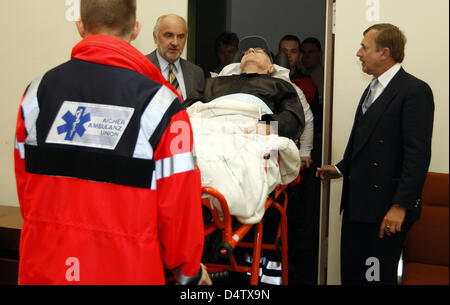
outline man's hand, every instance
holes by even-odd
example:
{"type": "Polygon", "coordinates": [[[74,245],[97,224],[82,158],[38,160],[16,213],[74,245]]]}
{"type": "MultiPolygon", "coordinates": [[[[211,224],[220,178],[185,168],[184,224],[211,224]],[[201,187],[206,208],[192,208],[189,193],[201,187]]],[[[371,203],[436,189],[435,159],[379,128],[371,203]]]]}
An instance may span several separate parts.
{"type": "Polygon", "coordinates": [[[202,276],[198,284],[199,285],[212,285],[212,282],[208,274],[207,269],[205,265],[201,264],[202,272],[202,276]]]}
{"type": "Polygon", "coordinates": [[[385,233],[387,236],[391,236],[390,235],[401,231],[401,227],[404,220],[406,214],[406,210],[405,208],[398,205],[394,204],[385,216],[381,224],[379,234],[379,238],[383,238],[385,233]]]}
{"type": "Polygon", "coordinates": [[[304,169],[305,168],[310,168],[311,164],[312,166],[313,160],[309,157],[301,157],[301,163],[304,169]]]}
{"type": "Polygon", "coordinates": [[[315,176],[321,178],[322,182],[326,182],[331,179],[340,178],[341,176],[337,170],[335,166],[331,165],[324,165],[323,167],[319,168],[317,168],[316,174],[315,176]]]}

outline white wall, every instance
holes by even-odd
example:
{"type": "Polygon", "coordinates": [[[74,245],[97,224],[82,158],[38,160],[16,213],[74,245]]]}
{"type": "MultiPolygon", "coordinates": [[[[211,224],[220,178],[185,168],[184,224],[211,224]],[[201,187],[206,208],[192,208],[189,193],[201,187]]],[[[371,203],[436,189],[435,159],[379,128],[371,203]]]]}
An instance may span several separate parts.
{"type": "MultiPolygon", "coordinates": [[[[13,158],[14,135],[18,106],[23,92],[27,85],[37,76],[59,64],[69,60],[72,48],[80,39],[75,26],[70,20],[77,16],[77,6],[78,0],[47,0],[43,1],[29,0],[18,0],[10,1],[2,0],[0,6],[1,55],[0,59],[2,68],[0,72],[1,95],[0,108],[0,205],[18,205],[15,184],[13,158]]],[[[164,2],[144,0],[138,0],[137,18],[142,24],[141,35],[132,44],[146,55],[155,49],[152,33],[154,24],[158,16],[169,13],[175,13],[187,18],[187,0],[165,0],[164,2]]]]}
{"type": "Polygon", "coordinates": [[[325,35],[325,24],[326,4],[325,0],[279,0],[275,1],[271,0],[231,0],[231,26],[230,31],[236,32],[240,38],[250,35],[261,35],[266,39],[272,52],[277,53],[279,41],[285,34],[293,34],[298,36],[302,41],[308,37],[314,37],[318,38],[323,48],[325,35]]]}
{"type": "MultiPolygon", "coordinates": [[[[404,32],[407,37],[406,56],[403,65],[406,71],[427,82],[433,90],[435,103],[435,118],[430,171],[449,173],[449,167],[449,56],[449,0],[434,0],[430,1],[416,0],[336,0],[336,25],[334,85],[332,135],[332,162],[335,163],[341,160],[350,133],[356,108],[363,91],[370,81],[370,77],[363,73],[356,53],[363,37],[362,32],[372,24],[386,22],[399,26],[404,32]]],[[[328,284],[340,284],[339,249],[341,220],[339,214],[339,208],[342,184],[342,180],[331,182],[329,237],[328,268],[328,284]]]]}

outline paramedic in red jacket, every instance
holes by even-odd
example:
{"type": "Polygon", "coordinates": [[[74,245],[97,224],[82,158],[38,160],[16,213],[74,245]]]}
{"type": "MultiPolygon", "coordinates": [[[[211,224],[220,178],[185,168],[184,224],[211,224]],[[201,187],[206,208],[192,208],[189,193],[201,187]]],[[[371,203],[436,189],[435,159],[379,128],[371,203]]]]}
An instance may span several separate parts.
{"type": "Polygon", "coordinates": [[[200,175],[192,153],[193,141],[190,122],[178,95],[146,57],[128,43],[137,37],[140,27],[136,19],[136,0],[81,0],[81,21],[76,24],[83,40],[74,47],[71,60],[35,79],[26,89],[20,106],[16,129],[15,160],[17,187],[21,210],[24,221],[20,244],[19,284],[165,284],[165,269],[173,270],[179,284],[211,283],[206,271],[200,264],[203,246],[203,230],[200,194],[201,190],[200,175]]]}

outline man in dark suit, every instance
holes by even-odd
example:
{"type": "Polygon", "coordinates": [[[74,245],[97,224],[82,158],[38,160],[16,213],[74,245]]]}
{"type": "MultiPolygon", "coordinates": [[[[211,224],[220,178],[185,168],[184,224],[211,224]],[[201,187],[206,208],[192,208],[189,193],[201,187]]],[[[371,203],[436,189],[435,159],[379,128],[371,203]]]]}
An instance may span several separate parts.
{"type": "Polygon", "coordinates": [[[341,239],[341,276],[342,284],[396,284],[398,263],[407,233],[414,221],[419,219],[421,211],[421,194],[431,157],[431,144],[434,110],[434,103],[431,89],[426,83],[405,72],[400,65],[404,57],[405,35],[396,27],[389,24],[377,24],[367,29],[357,55],[361,60],[363,71],[375,77],[364,93],[357,109],[355,120],[343,160],[335,166],[326,165],[318,169],[316,175],[321,177],[322,181],[340,177],[344,178],[341,206],[341,211],[344,210],[341,239]]]}
{"type": "Polygon", "coordinates": [[[187,37],[187,26],[186,22],[182,17],[173,14],[165,15],[159,17],[155,25],[153,35],[157,48],[155,51],[147,55],[150,60],[161,72],[166,79],[174,86],[185,100],[194,89],[203,89],[205,82],[204,72],[201,68],[181,58],[180,57],[183,51],[187,37]]]}

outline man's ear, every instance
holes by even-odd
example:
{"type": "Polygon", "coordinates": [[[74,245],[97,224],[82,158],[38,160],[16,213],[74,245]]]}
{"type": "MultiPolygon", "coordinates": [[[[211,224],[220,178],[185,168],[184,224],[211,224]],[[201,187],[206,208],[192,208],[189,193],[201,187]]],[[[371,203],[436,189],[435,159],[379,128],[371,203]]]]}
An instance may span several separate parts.
{"type": "Polygon", "coordinates": [[[141,23],[138,21],[136,21],[134,27],[132,34],[130,38],[130,42],[136,39],[140,32],[141,28],[141,23]]]}
{"type": "Polygon", "coordinates": [[[385,47],[381,49],[381,54],[384,58],[388,59],[391,58],[391,50],[389,48],[385,47]]]}
{"type": "Polygon", "coordinates": [[[74,23],[76,23],[76,26],[81,37],[84,38],[86,36],[86,32],[83,24],[81,20],[78,20],[74,23]]]}
{"type": "Polygon", "coordinates": [[[275,72],[275,68],[273,64],[270,64],[269,68],[268,69],[268,74],[270,74],[274,72],[275,72]]]}

